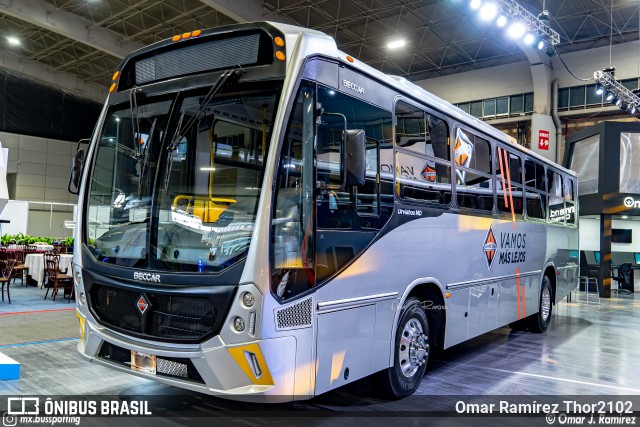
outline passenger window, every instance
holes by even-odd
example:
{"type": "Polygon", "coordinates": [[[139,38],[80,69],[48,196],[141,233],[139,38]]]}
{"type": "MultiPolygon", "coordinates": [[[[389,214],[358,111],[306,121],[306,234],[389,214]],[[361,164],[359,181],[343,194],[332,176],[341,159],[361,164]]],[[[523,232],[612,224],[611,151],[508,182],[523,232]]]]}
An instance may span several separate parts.
{"type": "Polygon", "coordinates": [[[548,171],[549,187],[549,221],[555,223],[564,223],[565,212],[564,209],[563,184],[562,176],[557,173],[552,171],[548,171]]]}
{"type": "Polygon", "coordinates": [[[491,146],[488,140],[482,138],[462,129],[458,129],[456,136],[456,141],[454,147],[454,158],[456,165],[476,170],[484,173],[491,174],[491,146]]]}
{"type": "Polygon", "coordinates": [[[399,198],[406,199],[412,201],[424,201],[432,203],[448,205],[451,201],[451,169],[449,165],[439,161],[420,157],[398,152],[396,156],[396,179],[399,184],[399,198]]]}
{"type": "Polygon", "coordinates": [[[536,161],[531,159],[525,159],[525,178],[527,214],[529,218],[542,219],[546,219],[546,206],[547,202],[546,187],[546,176],[544,172],[544,166],[536,161]]]}
{"type": "Polygon", "coordinates": [[[449,160],[448,135],[448,129],[445,121],[424,111],[420,108],[401,101],[396,104],[396,146],[413,151],[419,154],[425,155],[442,159],[449,160]]]}
{"type": "Polygon", "coordinates": [[[457,199],[459,207],[489,211],[493,211],[493,178],[491,174],[491,147],[490,142],[469,132],[458,128],[456,135],[456,141],[454,147],[454,157],[456,165],[456,179],[457,199]]]}
{"type": "Polygon", "coordinates": [[[523,193],[523,189],[521,185],[522,180],[521,176],[522,172],[522,161],[519,156],[501,147],[497,147],[497,155],[498,165],[496,171],[496,184],[498,209],[500,212],[511,213],[513,208],[513,213],[520,215],[523,213],[523,204],[524,200],[523,193]]]}
{"type": "Polygon", "coordinates": [[[565,208],[565,219],[567,224],[575,224],[577,215],[575,204],[574,179],[565,176],[564,182],[565,184],[564,188],[565,208]]]}

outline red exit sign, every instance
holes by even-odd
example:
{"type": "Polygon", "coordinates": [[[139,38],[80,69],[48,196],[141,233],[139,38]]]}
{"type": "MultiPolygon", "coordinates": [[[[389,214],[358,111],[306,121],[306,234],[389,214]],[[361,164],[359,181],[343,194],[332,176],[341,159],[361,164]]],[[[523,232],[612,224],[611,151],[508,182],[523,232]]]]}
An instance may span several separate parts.
{"type": "Polygon", "coordinates": [[[538,148],[541,150],[549,150],[549,131],[545,130],[539,130],[538,144],[538,148]]]}

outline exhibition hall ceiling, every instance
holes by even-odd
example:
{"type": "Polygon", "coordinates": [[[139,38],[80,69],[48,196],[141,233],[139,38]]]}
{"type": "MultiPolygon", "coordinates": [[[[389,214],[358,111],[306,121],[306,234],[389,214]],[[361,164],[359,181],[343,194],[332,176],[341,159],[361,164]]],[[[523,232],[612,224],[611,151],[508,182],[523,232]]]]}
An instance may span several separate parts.
{"type": "MultiPolygon", "coordinates": [[[[29,64],[45,65],[50,72],[65,72],[89,82],[107,85],[111,75],[121,59],[122,46],[142,46],[186,31],[220,26],[265,15],[270,19],[317,29],[335,37],[340,49],[382,71],[416,80],[527,60],[521,48],[493,23],[482,21],[466,0],[313,0],[162,0],[19,0],[28,6],[17,14],[14,0],[0,0],[0,55],[10,56],[28,68],[29,64]],[[43,23],[52,11],[63,11],[64,20],[86,31],[68,30],[43,23]],[[386,47],[389,42],[397,39],[406,40],[406,46],[393,50],[386,47]],[[19,44],[7,42],[11,36],[19,40],[19,44]]],[[[633,0],[547,0],[545,5],[551,16],[550,26],[560,34],[561,42],[558,49],[561,54],[602,46],[638,40],[640,2],[633,0]]],[[[528,0],[518,3],[537,16],[543,9],[543,0],[528,0]]]]}

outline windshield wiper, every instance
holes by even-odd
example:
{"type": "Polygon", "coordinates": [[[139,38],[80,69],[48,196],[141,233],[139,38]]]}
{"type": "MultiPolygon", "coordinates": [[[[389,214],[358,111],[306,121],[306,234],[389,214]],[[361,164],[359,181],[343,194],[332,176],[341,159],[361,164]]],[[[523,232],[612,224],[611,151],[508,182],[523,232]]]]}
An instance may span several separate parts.
{"type": "Polygon", "coordinates": [[[140,155],[139,150],[140,126],[139,122],[138,109],[138,94],[142,94],[142,90],[138,88],[133,88],[130,92],[130,109],[132,116],[132,123],[134,144],[134,152],[136,157],[140,155]]]}
{"type": "Polygon", "coordinates": [[[147,139],[144,145],[143,151],[140,157],[142,158],[142,162],[138,179],[138,197],[141,198],[143,193],[145,180],[148,169],[149,157],[149,146],[151,145],[154,134],[156,127],[157,121],[157,117],[155,117],[150,129],[147,139]]]}
{"type": "Polygon", "coordinates": [[[221,90],[230,78],[237,79],[244,70],[238,64],[232,68],[225,70],[221,74],[200,103],[198,109],[185,125],[182,124],[187,111],[183,111],[178,120],[175,132],[171,139],[171,141],[167,147],[168,157],[165,172],[165,177],[164,188],[168,191],[169,186],[170,172],[172,167],[173,157],[170,153],[175,150],[187,131],[193,126],[200,117],[210,102],[221,90]]]}

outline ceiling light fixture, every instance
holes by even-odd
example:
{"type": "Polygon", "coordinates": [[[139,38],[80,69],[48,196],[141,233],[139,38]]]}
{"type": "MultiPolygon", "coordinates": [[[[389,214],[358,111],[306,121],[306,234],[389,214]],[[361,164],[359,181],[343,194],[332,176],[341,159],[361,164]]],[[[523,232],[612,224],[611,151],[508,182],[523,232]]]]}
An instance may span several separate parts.
{"type": "Polygon", "coordinates": [[[490,21],[494,19],[498,12],[498,8],[496,4],[492,2],[488,2],[490,3],[486,3],[481,7],[479,12],[480,18],[486,21],[490,21]]]}
{"type": "Polygon", "coordinates": [[[525,35],[524,43],[531,45],[539,40],[537,47],[545,52],[548,56],[552,56],[555,52],[555,46],[560,43],[560,35],[549,26],[550,18],[548,11],[544,10],[537,16],[533,14],[519,4],[514,0],[495,0],[485,3],[481,0],[470,0],[470,8],[475,10],[479,9],[480,18],[486,21],[492,21],[499,12],[500,14],[496,22],[497,27],[505,27],[510,20],[514,22],[508,27],[507,34],[514,39],[520,39],[525,35]]]}
{"type": "Polygon", "coordinates": [[[390,49],[396,49],[402,47],[403,47],[406,45],[406,41],[401,39],[399,40],[395,40],[388,43],[387,46],[390,49]]]}
{"type": "Polygon", "coordinates": [[[21,41],[16,37],[12,36],[8,36],[10,37],[7,37],[7,42],[10,44],[8,45],[17,46],[21,45],[21,41]]]}
{"type": "Polygon", "coordinates": [[[517,21],[519,22],[515,22],[509,27],[508,31],[508,35],[514,39],[518,39],[523,36],[524,32],[525,34],[526,29],[525,25],[521,22],[517,21]]]}

